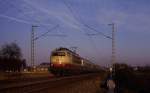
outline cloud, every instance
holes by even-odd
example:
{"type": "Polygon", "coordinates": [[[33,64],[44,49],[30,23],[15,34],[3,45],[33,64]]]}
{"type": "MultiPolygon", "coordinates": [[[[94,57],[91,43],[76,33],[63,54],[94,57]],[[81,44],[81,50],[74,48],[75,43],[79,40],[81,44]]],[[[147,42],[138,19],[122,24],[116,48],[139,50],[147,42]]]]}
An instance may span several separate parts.
{"type": "Polygon", "coordinates": [[[34,24],[27,21],[20,19],[19,19],[5,15],[1,15],[0,13],[0,17],[12,20],[18,22],[31,25],[34,24]]]}
{"type": "Polygon", "coordinates": [[[46,14],[47,15],[47,19],[53,19],[58,23],[65,26],[73,28],[80,30],[81,29],[80,26],[81,26],[79,22],[69,13],[68,14],[66,10],[67,10],[64,6],[62,9],[56,10],[57,9],[53,10],[50,10],[43,7],[39,7],[39,5],[35,3],[30,1],[24,0],[24,2],[28,4],[29,5],[30,5],[35,8],[39,11],[40,11],[46,14]]]}

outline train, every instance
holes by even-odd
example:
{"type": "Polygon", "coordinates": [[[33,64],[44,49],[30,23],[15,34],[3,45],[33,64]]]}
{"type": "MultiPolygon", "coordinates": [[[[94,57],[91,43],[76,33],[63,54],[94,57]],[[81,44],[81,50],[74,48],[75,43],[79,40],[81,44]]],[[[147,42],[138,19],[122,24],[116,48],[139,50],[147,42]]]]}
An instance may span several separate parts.
{"type": "Polygon", "coordinates": [[[89,73],[94,73],[100,71],[100,66],[95,64],[84,58],[80,56],[80,55],[73,51],[67,48],[61,47],[59,48],[58,48],[52,51],[50,57],[50,72],[55,75],[57,76],[72,75],[82,74],[89,73]]]}

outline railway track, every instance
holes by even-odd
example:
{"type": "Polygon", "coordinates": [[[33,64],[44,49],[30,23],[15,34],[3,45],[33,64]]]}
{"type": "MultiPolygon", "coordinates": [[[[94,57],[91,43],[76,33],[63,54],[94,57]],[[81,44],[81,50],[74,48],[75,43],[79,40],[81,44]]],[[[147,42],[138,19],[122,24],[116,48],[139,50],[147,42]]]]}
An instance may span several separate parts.
{"type": "Polygon", "coordinates": [[[27,78],[23,78],[11,79],[4,80],[0,80],[0,89],[2,85],[3,86],[12,85],[17,83],[18,84],[22,83],[33,82],[37,81],[51,79],[56,77],[52,77],[46,76],[44,77],[38,77],[34,78],[36,77],[32,78],[34,77],[27,78]]]}
{"type": "Polygon", "coordinates": [[[40,80],[29,82],[17,83],[5,85],[0,87],[0,93],[49,93],[47,92],[51,91],[55,89],[58,89],[69,84],[71,84],[75,82],[79,82],[79,81],[92,78],[99,75],[100,74],[88,74],[84,75],[75,76],[65,77],[55,78],[47,79],[49,78],[40,80]]]}

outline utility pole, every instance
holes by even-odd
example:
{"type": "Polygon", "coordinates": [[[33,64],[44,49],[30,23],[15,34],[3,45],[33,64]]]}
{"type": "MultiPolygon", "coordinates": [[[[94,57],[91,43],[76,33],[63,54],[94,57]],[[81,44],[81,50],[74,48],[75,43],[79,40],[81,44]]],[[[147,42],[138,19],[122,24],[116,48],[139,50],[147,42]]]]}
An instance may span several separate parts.
{"type": "Polygon", "coordinates": [[[43,37],[51,31],[57,28],[59,25],[57,25],[52,28],[48,31],[44,33],[39,36],[35,36],[35,28],[40,26],[32,25],[31,36],[31,70],[34,71],[35,71],[35,63],[34,65],[35,61],[35,41],[41,38],[42,37],[43,37]]]}
{"type": "Polygon", "coordinates": [[[34,43],[35,39],[34,41],[35,37],[34,32],[34,28],[39,27],[35,25],[32,25],[31,36],[31,68],[34,68],[35,66],[34,62],[35,60],[34,61],[35,53],[34,54],[35,47],[35,41],[34,43]]]}
{"type": "Polygon", "coordinates": [[[111,62],[111,66],[110,70],[114,70],[115,68],[113,66],[116,62],[116,56],[115,43],[115,24],[113,23],[111,24],[107,24],[111,26],[112,26],[112,53],[111,62]]]}

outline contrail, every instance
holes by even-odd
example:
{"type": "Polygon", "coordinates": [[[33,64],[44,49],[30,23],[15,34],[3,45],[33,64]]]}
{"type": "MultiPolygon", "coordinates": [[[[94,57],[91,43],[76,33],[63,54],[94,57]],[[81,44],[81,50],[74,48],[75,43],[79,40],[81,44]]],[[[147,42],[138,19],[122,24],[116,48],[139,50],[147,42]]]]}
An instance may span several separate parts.
{"type": "Polygon", "coordinates": [[[25,3],[37,9],[42,12],[48,14],[46,15],[52,16],[65,24],[71,26],[72,27],[80,30],[80,28],[77,24],[79,23],[77,21],[72,19],[72,17],[68,16],[66,17],[68,17],[72,20],[66,20],[65,18],[61,18],[63,17],[58,14],[60,13],[51,12],[47,9],[40,7],[32,3],[31,1],[23,0],[25,3]]]}
{"type": "MultiPolygon", "coordinates": [[[[27,24],[30,25],[36,24],[38,23],[33,22],[33,23],[20,19],[13,17],[5,15],[1,15],[0,13],[0,17],[4,18],[15,21],[21,23],[27,24]]],[[[52,24],[39,24],[37,25],[41,25],[50,26],[52,24]]]]}
{"type": "Polygon", "coordinates": [[[26,24],[32,25],[34,24],[27,21],[20,19],[14,18],[16,17],[12,17],[5,15],[1,15],[0,13],[0,17],[1,17],[15,21],[26,24]]]}

